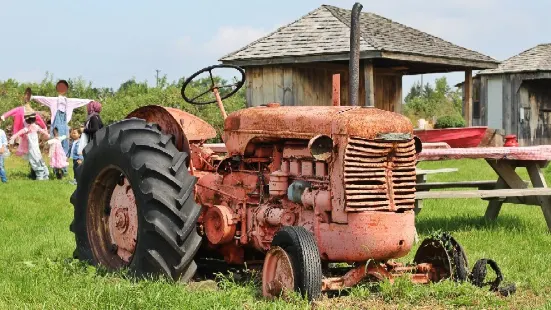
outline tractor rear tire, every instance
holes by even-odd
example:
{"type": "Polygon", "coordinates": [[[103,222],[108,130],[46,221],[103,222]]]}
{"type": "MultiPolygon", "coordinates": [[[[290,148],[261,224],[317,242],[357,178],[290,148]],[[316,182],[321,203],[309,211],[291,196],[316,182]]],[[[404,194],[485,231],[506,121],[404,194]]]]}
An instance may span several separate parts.
{"type": "Polygon", "coordinates": [[[175,281],[188,281],[193,277],[197,268],[194,258],[200,246],[202,239],[197,232],[196,224],[202,208],[194,202],[194,188],[197,178],[189,174],[186,162],[188,154],[178,151],[174,144],[172,137],[162,133],[156,124],[147,124],[144,120],[132,118],[105,127],[96,133],[95,139],[86,146],[77,187],[71,198],[74,209],[74,219],[69,228],[75,234],[76,246],[74,256],[95,266],[102,266],[111,271],[127,268],[131,275],[141,278],[162,276],[175,281]],[[134,211],[131,215],[134,224],[131,239],[126,231],[113,232],[128,223],[129,215],[121,211],[114,220],[113,207],[119,212],[121,208],[113,206],[113,197],[118,197],[113,192],[126,183],[126,193],[132,193],[134,199],[125,199],[124,191],[121,200],[123,205],[129,205],[134,211]],[[128,256],[124,257],[119,254],[120,246],[117,242],[125,232],[123,246],[131,244],[128,256]],[[118,233],[119,239],[112,237],[118,233]]]}
{"type": "Polygon", "coordinates": [[[294,279],[294,290],[303,296],[306,296],[310,301],[319,298],[321,294],[322,280],[322,268],[319,250],[312,233],[300,226],[283,226],[275,235],[270,246],[282,248],[287,254],[290,259],[292,267],[294,279]]]}

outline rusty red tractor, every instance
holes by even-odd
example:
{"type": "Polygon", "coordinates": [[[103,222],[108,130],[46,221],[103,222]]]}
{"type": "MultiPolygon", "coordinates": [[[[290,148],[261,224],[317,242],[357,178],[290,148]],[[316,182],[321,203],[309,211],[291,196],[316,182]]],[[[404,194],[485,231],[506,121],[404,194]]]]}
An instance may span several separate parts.
{"type": "MultiPolygon", "coordinates": [[[[186,96],[186,88],[197,75],[226,65],[205,68],[187,79],[182,88],[183,99],[191,103],[218,103],[224,118],[223,144],[209,144],[204,142],[217,136],[215,129],[200,118],[177,109],[158,106],[145,106],[130,113],[126,119],[101,129],[87,146],[77,188],[70,199],[76,210],[71,228],[76,238],[75,257],[112,270],[126,268],[137,275],[161,275],[171,279],[187,281],[193,278],[199,262],[222,260],[231,265],[262,266],[262,291],[265,296],[274,297],[287,290],[297,291],[311,299],[319,296],[322,292],[350,287],[365,279],[388,279],[407,274],[417,283],[426,283],[446,278],[465,279],[465,255],[454,255],[450,249],[461,249],[452,238],[448,243],[429,240],[422,243],[413,264],[403,265],[392,260],[407,255],[415,242],[414,207],[416,176],[416,155],[419,151],[410,121],[402,115],[369,107],[357,107],[358,71],[357,45],[353,44],[351,55],[351,106],[288,107],[273,103],[236,111],[226,116],[222,100],[233,94],[244,84],[245,76],[241,68],[233,67],[241,73],[241,79],[223,96],[213,79],[210,90],[216,99],[211,102],[199,102],[186,96]]],[[[357,38],[354,33],[360,8],[355,7],[353,14],[352,41],[357,38]]]]}

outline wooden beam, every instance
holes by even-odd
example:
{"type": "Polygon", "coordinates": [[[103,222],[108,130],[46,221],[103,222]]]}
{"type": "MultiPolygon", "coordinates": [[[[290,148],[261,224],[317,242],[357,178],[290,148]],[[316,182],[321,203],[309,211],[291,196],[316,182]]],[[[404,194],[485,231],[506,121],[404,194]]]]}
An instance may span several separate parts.
{"type": "Polygon", "coordinates": [[[486,180],[484,181],[471,181],[449,182],[440,182],[422,183],[416,185],[416,190],[431,190],[435,189],[456,188],[467,188],[490,189],[495,189],[497,182],[494,180],[486,180]]]}
{"type": "MultiPolygon", "coordinates": [[[[275,64],[290,64],[307,63],[320,62],[343,61],[349,61],[350,57],[349,52],[344,53],[319,55],[292,56],[274,57],[268,57],[260,59],[247,59],[225,60],[219,60],[224,64],[230,64],[244,67],[253,66],[263,66],[275,64]]],[[[376,51],[364,51],[360,53],[360,59],[366,59],[381,58],[381,53],[376,51]]]]}
{"type": "Polygon", "coordinates": [[[395,78],[397,87],[396,90],[395,100],[394,107],[394,112],[398,113],[402,113],[402,75],[397,75],[395,78]]]}
{"type": "Polygon", "coordinates": [[[328,62],[314,62],[312,63],[299,63],[286,65],[284,64],[278,66],[282,66],[292,68],[317,69],[326,69],[334,72],[335,73],[347,74],[349,69],[348,64],[344,64],[328,62]]]}
{"type": "Polygon", "coordinates": [[[420,169],[416,169],[416,175],[427,175],[432,174],[447,173],[456,172],[460,169],[456,168],[443,168],[439,169],[432,169],[428,170],[420,169]]]}
{"type": "Polygon", "coordinates": [[[477,190],[459,191],[455,190],[449,191],[422,191],[416,192],[416,196],[415,199],[431,199],[454,198],[497,198],[535,196],[551,196],[551,188],[530,188],[528,189],[504,189],[482,190],[477,190]]]}
{"type": "MultiPolygon", "coordinates": [[[[533,188],[544,189],[548,189],[545,178],[543,172],[541,168],[538,164],[534,163],[534,164],[528,166],[527,169],[530,178],[532,182],[533,188]]],[[[541,208],[548,227],[548,230],[551,231],[551,201],[550,197],[546,197],[542,195],[543,196],[537,196],[537,198],[540,203],[541,208]]]]}
{"type": "MultiPolygon", "coordinates": [[[[457,68],[466,68],[478,70],[481,69],[490,69],[497,68],[498,63],[490,61],[478,61],[432,56],[394,52],[368,51],[362,51],[360,54],[360,59],[372,59],[379,58],[396,60],[429,64],[436,64],[445,67],[452,67],[453,71],[462,71],[457,68]]],[[[245,67],[248,66],[261,66],[273,64],[284,64],[305,63],[320,62],[343,61],[348,61],[350,56],[348,52],[342,53],[315,55],[293,56],[268,57],[262,58],[240,59],[218,59],[224,64],[231,64],[245,67]]],[[[443,69],[438,71],[430,70],[426,71],[419,70],[418,74],[427,73],[431,72],[436,73],[450,72],[452,71],[443,69]]]]}
{"type": "Polygon", "coordinates": [[[432,56],[428,56],[416,54],[392,52],[385,51],[381,53],[381,58],[398,60],[407,61],[430,64],[437,64],[453,66],[461,67],[471,69],[490,69],[497,68],[499,62],[483,61],[477,61],[465,59],[450,58],[444,57],[432,56]]]}
{"type": "Polygon", "coordinates": [[[375,89],[374,82],[374,72],[373,63],[370,61],[364,61],[363,64],[364,86],[366,99],[365,97],[365,105],[371,107],[375,107],[375,97],[374,93],[375,89]]]}
{"type": "Polygon", "coordinates": [[[391,68],[374,67],[374,75],[378,76],[380,75],[399,76],[401,77],[403,74],[403,72],[407,72],[407,70],[394,70],[391,68]]]}
{"type": "Polygon", "coordinates": [[[340,106],[340,89],[341,85],[340,80],[340,74],[333,74],[332,79],[332,100],[333,106],[340,106]]]}
{"type": "MultiPolygon", "coordinates": [[[[486,209],[485,214],[484,216],[486,220],[491,221],[495,221],[497,218],[500,212],[502,206],[504,202],[505,201],[501,200],[493,199],[495,200],[490,201],[486,209]]],[[[508,187],[506,181],[505,183],[504,179],[500,177],[497,182],[495,188],[496,190],[505,189],[508,187]]],[[[515,197],[513,198],[517,198],[519,197],[515,197]]],[[[513,197],[508,197],[511,198],[513,197]]]]}
{"type": "Polygon", "coordinates": [[[467,127],[473,126],[472,125],[472,89],[473,85],[472,78],[472,70],[468,69],[470,70],[465,70],[464,96],[464,118],[466,122],[467,127]]]}

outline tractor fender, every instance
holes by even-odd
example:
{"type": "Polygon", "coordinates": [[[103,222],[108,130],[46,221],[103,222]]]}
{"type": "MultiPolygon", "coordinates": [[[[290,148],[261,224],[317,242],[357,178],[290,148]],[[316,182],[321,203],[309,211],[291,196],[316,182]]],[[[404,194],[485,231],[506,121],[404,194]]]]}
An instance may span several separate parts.
{"type": "MultiPolygon", "coordinates": [[[[196,116],[179,109],[160,106],[158,105],[148,105],[137,109],[128,114],[127,119],[134,118],[144,119],[147,123],[156,123],[164,134],[174,135],[175,144],[178,150],[190,154],[190,143],[198,142],[208,140],[216,137],[216,130],[209,124],[200,118],[196,116]]],[[[189,156],[187,160],[189,161],[189,156]]]]}

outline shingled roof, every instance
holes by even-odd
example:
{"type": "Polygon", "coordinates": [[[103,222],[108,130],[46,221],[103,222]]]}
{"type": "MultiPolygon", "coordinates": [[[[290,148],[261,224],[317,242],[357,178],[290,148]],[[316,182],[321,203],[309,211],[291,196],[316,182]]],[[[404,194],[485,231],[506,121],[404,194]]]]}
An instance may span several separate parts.
{"type": "Polygon", "coordinates": [[[478,73],[478,75],[511,73],[544,71],[551,72],[551,42],[546,44],[541,44],[536,46],[510,58],[504,61],[495,69],[484,70],[478,73]]]}
{"type": "MultiPolygon", "coordinates": [[[[244,63],[252,61],[257,64],[306,62],[308,61],[299,58],[314,59],[310,56],[331,56],[322,60],[348,60],[350,37],[351,11],[328,5],[323,5],[294,22],[280,28],[240,49],[225,56],[219,60],[225,63],[244,63]]],[[[409,61],[426,61],[428,57],[435,63],[460,65],[479,69],[496,68],[498,63],[495,59],[477,52],[458,46],[439,38],[372,13],[363,12],[360,18],[361,37],[360,41],[361,51],[361,58],[385,58],[409,61]]]]}

